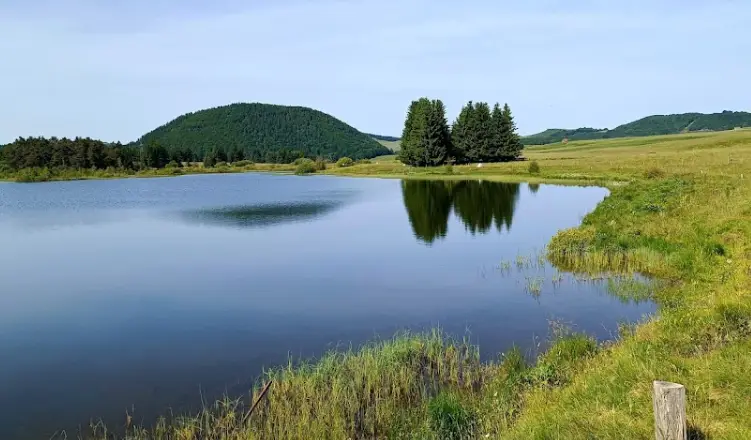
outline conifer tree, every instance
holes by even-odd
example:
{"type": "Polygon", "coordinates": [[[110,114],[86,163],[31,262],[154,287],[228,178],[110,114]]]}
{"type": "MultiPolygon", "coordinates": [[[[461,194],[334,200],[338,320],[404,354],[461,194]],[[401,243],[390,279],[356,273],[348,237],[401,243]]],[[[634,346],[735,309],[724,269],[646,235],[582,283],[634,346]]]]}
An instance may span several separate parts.
{"type": "Polygon", "coordinates": [[[451,150],[449,130],[445,114],[445,106],[441,100],[435,100],[430,103],[430,107],[425,114],[425,128],[422,135],[420,149],[423,153],[423,157],[418,159],[418,164],[429,166],[435,166],[443,164],[447,161],[451,150]]]}
{"type": "Polygon", "coordinates": [[[459,115],[454,122],[451,129],[451,143],[453,147],[453,153],[456,163],[463,163],[467,162],[467,153],[471,147],[471,138],[468,132],[470,121],[473,117],[474,105],[470,100],[462,109],[459,115]]]}
{"type": "Polygon", "coordinates": [[[423,165],[425,154],[423,148],[423,137],[426,127],[427,115],[431,108],[432,104],[428,98],[423,97],[418,100],[411,103],[407,116],[402,136],[401,146],[399,158],[403,163],[415,166],[423,165]]]}
{"type": "Polygon", "coordinates": [[[496,103],[493,108],[491,115],[488,156],[487,160],[492,162],[503,161],[505,156],[505,140],[503,111],[498,103],[496,103]]]}
{"type": "Polygon", "coordinates": [[[216,152],[215,155],[218,163],[219,162],[226,162],[228,161],[228,157],[226,152],[223,148],[219,148],[216,152]]]}
{"type": "Polygon", "coordinates": [[[412,101],[407,113],[401,138],[400,149],[398,155],[398,159],[405,164],[411,164],[411,153],[413,150],[411,143],[412,140],[411,135],[412,130],[415,123],[415,118],[417,111],[418,101],[412,101]]]}
{"type": "Polygon", "coordinates": [[[216,152],[212,150],[205,155],[203,162],[204,167],[209,168],[210,168],[214,167],[217,162],[216,152]]]}
{"type": "Polygon", "coordinates": [[[164,168],[170,160],[169,153],[165,147],[155,142],[151,142],[142,149],[142,162],[146,167],[155,168],[164,168]]]}
{"type": "Polygon", "coordinates": [[[487,161],[489,156],[490,140],[491,114],[488,104],[484,102],[480,102],[475,104],[474,108],[472,112],[472,117],[469,121],[467,132],[469,147],[466,152],[467,160],[471,162],[487,161]]]}
{"type": "Polygon", "coordinates": [[[503,108],[501,116],[501,120],[500,129],[502,133],[503,154],[500,160],[510,161],[518,158],[523,148],[520,137],[516,130],[517,130],[509,105],[506,103],[503,108]]]}

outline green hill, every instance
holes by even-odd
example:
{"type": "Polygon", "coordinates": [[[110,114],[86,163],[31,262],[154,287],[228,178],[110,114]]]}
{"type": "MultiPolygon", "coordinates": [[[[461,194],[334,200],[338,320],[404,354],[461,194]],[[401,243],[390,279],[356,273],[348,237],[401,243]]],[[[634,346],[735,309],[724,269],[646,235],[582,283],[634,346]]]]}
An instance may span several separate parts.
{"type": "Polygon", "coordinates": [[[400,150],[401,146],[401,140],[391,141],[382,140],[378,140],[379,143],[388,149],[392,152],[397,152],[400,150]]]}
{"type": "Polygon", "coordinates": [[[376,134],[366,133],[367,135],[371,137],[377,141],[382,145],[387,148],[392,152],[399,152],[401,144],[401,140],[399,137],[391,136],[380,135],[376,134]]]}
{"type": "Polygon", "coordinates": [[[311,157],[320,156],[334,160],[346,156],[356,159],[370,158],[391,152],[368,135],[325,113],[309,108],[253,103],[238,103],[186,114],[142,136],[134,144],[146,145],[153,142],[172,150],[188,150],[201,159],[209,151],[231,152],[242,149],[245,157],[258,161],[278,162],[279,156],[290,157],[303,155],[311,157]]]}
{"type": "Polygon", "coordinates": [[[729,130],[739,127],[751,127],[751,113],[743,112],[724,111],[712,114],[692,113],[665,115],[653,115],[617,127],[611,130],[607,129],[582,128],[570,130],[564,129],[549,129],[537,134],[523,137],[522,140],[525,145],[539,145],[559,142],[566,138],[570,140],[577,140],[600,139],[674,134],[697,131],[718,131],[729,130]]]}

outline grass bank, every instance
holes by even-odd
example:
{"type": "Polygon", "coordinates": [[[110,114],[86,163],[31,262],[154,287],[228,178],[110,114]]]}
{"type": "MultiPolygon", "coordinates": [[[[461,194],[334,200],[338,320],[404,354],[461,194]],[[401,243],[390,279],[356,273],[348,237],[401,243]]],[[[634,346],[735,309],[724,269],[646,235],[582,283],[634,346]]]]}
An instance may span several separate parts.
{"type": "MultiPolygon", "coordinates": [[[[192,417],[165,419],[148,430],[128,425],[128,439],[392,438],[643,439],[654,438],[650,382],[657,379],[679,382],[687,387],[688,415],[692,438],[751,439],[751,181],[751,132],[731,132],[578,142],[526,149],[526,162],[428,169],[408,168],[388,157],[342,169],[330,168],[324,173],[339,175],[429,178],[433,176],[604,183],[612,192],[577,228],[561,231],[548,246],[549,258],[562,268],[584,272],[636,270],[664,280],[653,296],[660,306],[659,316],[635,328],[624,328],[617,343],[599,346],[584,335],[557,335],[550,349],[529,366],[516,350],[497,357],[495,362],[479,363],[476,347],[438,334],[406,336],[372,344],[358,351],[331,353],[313,364],[271,371],[264,379],[274,379],[268,395],[247,422],[243,422],[245,408],[237,401],[222,401],[192,417]],[[530,175],[529,162],[538,162],[540,171],[530,175]]],[[[112,438],[100,426],[93,430],[90,438],[112,438]]]]}
{"type": "Polygon", "coordinates": [[[136,171],[122,168],[92,169],[46,168],[28,168],[17,170],[10,170],[0,171],[0,180],[16,182],[37,182],[128,178],[171,177],[194,174],[213,174],[255,172],[291,172],[295,171],[295,165],[285,164],[248,163],[245,161],[239,165],[230,164],[214,167],[205,167],[200,163],[188,164],[183,167],[171,167],[159,169],[148,169],[136,171]]]}

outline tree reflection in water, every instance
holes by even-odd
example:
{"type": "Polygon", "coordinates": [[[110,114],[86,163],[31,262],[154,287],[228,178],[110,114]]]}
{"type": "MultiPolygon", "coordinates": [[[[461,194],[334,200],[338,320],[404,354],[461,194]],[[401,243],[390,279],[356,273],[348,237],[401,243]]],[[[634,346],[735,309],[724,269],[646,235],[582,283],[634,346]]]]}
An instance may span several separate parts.
{"type": "Polygon", "coordinates": [[[429,244],[434,242],[437,238],[447,236],[448,221],[452,208],[457,217],[463,221],[467,230],[473,234],[486,233],[494,226],[500,232],[505,228],[510,231],[515,206],[519,196],[520,184],[471,180],[453,181],[402,180],[402,192],[404,202],[414,234],[420,240],[429,244]]]}

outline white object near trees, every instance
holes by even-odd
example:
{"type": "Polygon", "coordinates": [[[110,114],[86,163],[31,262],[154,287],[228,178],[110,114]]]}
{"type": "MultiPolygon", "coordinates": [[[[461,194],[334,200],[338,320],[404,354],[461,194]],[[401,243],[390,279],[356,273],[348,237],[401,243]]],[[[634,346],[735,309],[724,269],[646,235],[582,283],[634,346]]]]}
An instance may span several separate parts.
{"type": "Polygon", "coordinates": [[[685,389],[683,385],[675,383],[659,381],[653,381],[653,404],[655,423],[655,436],[657,440],[687,440],[686,398],[685,389]]]}

